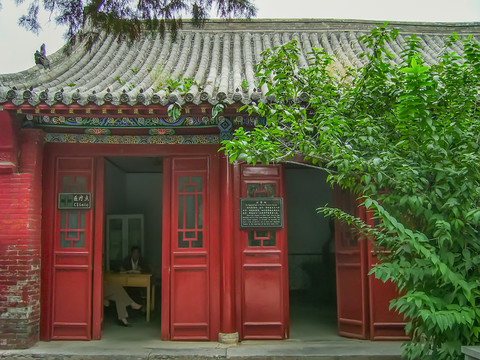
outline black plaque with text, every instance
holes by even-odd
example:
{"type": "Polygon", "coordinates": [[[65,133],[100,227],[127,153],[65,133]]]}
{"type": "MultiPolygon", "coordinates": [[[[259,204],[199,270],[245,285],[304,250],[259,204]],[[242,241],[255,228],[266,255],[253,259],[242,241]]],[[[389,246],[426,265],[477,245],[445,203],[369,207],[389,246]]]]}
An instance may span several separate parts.
{"type": "Polygon", "coordinates": [[[264,229],[283,228],[283,198],[240,198],[240,229],[264,229]]]}
{"type": "Polygon", "coordinates": [[[72,210],[91,209],[92,197],[91,193],[58,193],[58,209],[64,209],[64,210],[68,209],[72,210]]]}

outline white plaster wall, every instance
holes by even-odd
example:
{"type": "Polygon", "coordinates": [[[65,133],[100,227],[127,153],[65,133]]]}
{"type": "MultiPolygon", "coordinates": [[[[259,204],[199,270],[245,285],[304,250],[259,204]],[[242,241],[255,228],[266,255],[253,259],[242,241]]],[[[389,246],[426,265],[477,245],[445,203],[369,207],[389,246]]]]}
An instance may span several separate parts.
{"type": "Polygon", "coordinates": [[[145,244],[144,255],[151,268],[153,275],[159,278],[161,277],[162,235],[162,200],[163,174],[159,173],[126,173],[117,167],[106,161],[105,176],[105,215],[116,214],[144,214],[144,226],[145,244]]]}
{"type": "Polygon", "coordinates": [[[286,168],[286,191],[289,267],[289,289],[294,290],[300,290],[306,292],[320,301],[334,301],[335,295],[334,240],[334,231],[330,224],[330,220],[317,212],[317,208],[326,204],[333,204],[333,190],[326,182],[326,173],[319,170],[306,168],[292,169],[286,168]]]}
{"type": "Polygon", "coordinates": [[[144,255],[150,266],[154,276],[161,276],[162,237],[162,198],[163,174],[159,173],[126,173],[126,213],[144,214],[145,249],[144,255]]]}
{"type": "Polygon", "coordinates": [[[322,254],[322,248],[331,236],[329,221],[322,214],[318,214],[316,210],[317,208],[333,201],[333,192],[330,186],[326,182],[326,173],[319,170],[304,168],[306,169],[286,169],[287,211],[288,239],[288,244],[289,254],[322,254]]]}
{"type": "Polygon", "coordinates": [[[115,166],[107,160],[105,163],[105,184],[104,201],[105,205],[104,210],[106,215],[113,214],[123,213],[125,208],[125,204],[126,198],[125,199],[126,183],[126,174],[122,170],[115,166]]]}

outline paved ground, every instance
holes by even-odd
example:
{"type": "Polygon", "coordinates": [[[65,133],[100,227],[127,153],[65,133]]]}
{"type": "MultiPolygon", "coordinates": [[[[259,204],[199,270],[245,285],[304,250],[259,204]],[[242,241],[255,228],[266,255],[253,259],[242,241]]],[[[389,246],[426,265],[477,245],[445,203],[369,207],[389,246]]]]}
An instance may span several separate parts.
{"type": "Polygon", "coordinates": [[[105,360],[109,359],[128,360],[187,359],[232,359],[237,360],[250,359],[287,360],[302,358],[326,360],[400,360],[401,342],[376,342],[347,339],[337,335],[336,326],[336,316],[334,310],[321,312],[303,305],[301,308],[292,308],[291,339],[283,341],[245,341],[238,345],[230,346],[212,342],[176,342],[160,341],[160,331],[158,314],[153,314],[151,323],[146,323],[143,314],[132,313],[129,319],[133,326],[129,328],[118,326],[113,313],[107,307],[102,332],[102,341],[70,341],[40,342],[30,349],[20,350],[0,351],[0,359],[23,360],[45,359],[50,360],[105,360]],[[312,317],[322,318],[322,322],[311,322],[312,317]]]}
{"type": "Polygon", "coordinates": [[[293,340],[279,341],[247,341],[235,346],[231,346],[210,342],[167,342],[156,340],[149,340],[135,343],[122,341],[108,340],[80,342],[67,341],[41,342],[28,350],[18,350],[0,351],[0,359],[25,360],[41,359],[54,360],[70,359],[75,360],[105,360],[109,359],[130,360],[185,359],[265,359],[274,360],[303,358],[329,360],[339,359],[350,360],[399,360],[401,351],[399,342],[377,342],[350,340],[346,341],[297,341],[293,340]]]}

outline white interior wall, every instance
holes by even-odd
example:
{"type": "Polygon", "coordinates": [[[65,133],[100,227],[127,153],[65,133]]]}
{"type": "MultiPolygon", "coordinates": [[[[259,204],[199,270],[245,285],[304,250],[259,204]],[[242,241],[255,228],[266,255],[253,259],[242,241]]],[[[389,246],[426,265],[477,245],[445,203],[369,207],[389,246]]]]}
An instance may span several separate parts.
{"type": "Polygon", "coordinates": [[[159,173],[127,173],[111,163],[107,159],[105,171],[105,214],[144,214],[144,225],[145,247],[143,254],[150,266],[154,276],[160,278],[161,274],[162,238],[162,198],[163,174],[159,173]]]}
{"type": "Polygon", "coordinates": [[[329,219],[326,219],[322,214],[318,214],[316,209],[328,203],[332,204],[332,189],[326,182],[326,175],[324,171],[306,168],[304,169],[286,169],[287,206],[288,242],[289,254],[321,254],[323,246],[328,242],[331,236],[331,232],[329,226],[329,219]]]}
{"type": "Polygon", "coordinates": [[[105,197],[104,206],[105,214],[122,214],[125,208],[126,197],[124,196],[126,187],[126,174],[120,169],[107,160],[105,163],[105,197]]]}
{"type": "Polygon", "coordinates": [[[144,229],[145,243],[144,256],[150,265],[153,275],[160,277],[161,273],[162,239],[162,196],[163,174],[159,173],[126,173],[126,211],[129,213],[144,214],[144,229]]]}
{"type": "Polygon", "coordinates": [[[289,265],[289,286],[291,290],[321,291],[321,297],[330,299],[335,291],[334,287],[335,271],[333,264],[334,253],[334,232],[329,219],[318,213],[316,209],[326,204],[333,204],[333,190],[326,182],[326,173],[317,169],[303,168],[290,169],[286,168],[286,195],[289,265]]]}

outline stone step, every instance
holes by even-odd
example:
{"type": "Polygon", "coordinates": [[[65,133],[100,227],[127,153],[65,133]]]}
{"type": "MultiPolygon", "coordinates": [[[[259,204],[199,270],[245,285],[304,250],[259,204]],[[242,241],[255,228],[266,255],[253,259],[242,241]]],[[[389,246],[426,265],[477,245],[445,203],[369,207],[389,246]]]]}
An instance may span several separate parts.
{"type": "Polygon", "coordinates": [[[30,349],[20,350],[8,350],[0,351],[0,359],[23,360],[36,360],[40,359],[53,360],[108,360],[112,359],[119,360],[194,359],[199,360],[226,359],[243,360],[249,359],[272,360],[291,360],[300,358],[326,360],[401,360],[401,342],[379,342],[350,340],[348,341],[330,341],[316,342],[294,341],[250,341],[244,342],[239,345],[226,345],[218,343],[190,342],[163,342],[153,341],[123,343],[115,341],[108,341],[72,342],[73,341],[40,342],[30,349]]]}

